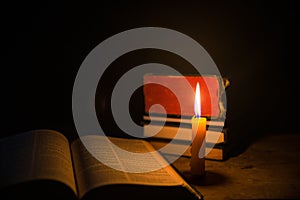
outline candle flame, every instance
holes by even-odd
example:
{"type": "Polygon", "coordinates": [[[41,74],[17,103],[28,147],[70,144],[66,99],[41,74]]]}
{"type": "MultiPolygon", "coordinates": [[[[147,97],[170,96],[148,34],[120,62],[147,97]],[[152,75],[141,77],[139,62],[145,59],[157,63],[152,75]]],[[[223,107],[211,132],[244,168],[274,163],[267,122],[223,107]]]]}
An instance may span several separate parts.
{"type": "Polygon", "coordinates": [[[197,118],[201,117],[201,101],[200,88],[199,84],[197,81],[196,90],[195,99],[194,103],[194,107],[195,117],[197,118]]]}

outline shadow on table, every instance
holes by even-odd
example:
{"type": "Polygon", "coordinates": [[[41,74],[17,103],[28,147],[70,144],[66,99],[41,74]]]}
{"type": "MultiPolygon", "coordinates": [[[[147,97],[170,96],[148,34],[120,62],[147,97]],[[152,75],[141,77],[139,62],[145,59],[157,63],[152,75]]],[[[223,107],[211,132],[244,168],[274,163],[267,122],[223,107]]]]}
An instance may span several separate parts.
{"type": "Polygon", "coordinates": [[[185,171],[181,173],[186,177],[187,181],[191,183],[196,186],[202,186],[217,185],[225,183],[228,179],[228,178],[223,175],[219,173],[214,172],[207,170],[205,173],[205,175],[200,177],[193,177],[189,171],[185,171]]]}

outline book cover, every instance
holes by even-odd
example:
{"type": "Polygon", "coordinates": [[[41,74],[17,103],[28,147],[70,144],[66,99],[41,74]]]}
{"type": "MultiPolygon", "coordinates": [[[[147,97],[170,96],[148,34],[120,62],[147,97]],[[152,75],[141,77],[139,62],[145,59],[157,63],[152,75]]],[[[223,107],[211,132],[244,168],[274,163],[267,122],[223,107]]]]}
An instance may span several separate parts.
{"type": "Polygon", "coordinates": [[[201,104],[202,116],[211,117],[219,117],[224,115],[224,105],[222,105],[222,96],[223,80],[216,76],[169,76],[149,75],[145,75],[144,78],[144,87],[143,85],[145,104],[145,113],[150,113],[150,108],[152,113],[166,113],[169,115],[173,115],[194,116],[194,106],[195,88],[198,81],[201,89],[201,104]],[[164,110],[159,107],[151,107],[156,104],[161,105],[164,109],[164,110]],[[184,99],[184,101],[179,102],[180,99],[184,99]]]}

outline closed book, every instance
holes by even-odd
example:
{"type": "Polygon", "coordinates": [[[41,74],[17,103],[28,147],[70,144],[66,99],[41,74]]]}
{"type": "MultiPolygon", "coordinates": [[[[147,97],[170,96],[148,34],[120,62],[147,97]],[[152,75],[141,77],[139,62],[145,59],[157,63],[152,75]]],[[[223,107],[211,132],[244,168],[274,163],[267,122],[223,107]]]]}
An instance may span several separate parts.
{"type": "Polygon", "coordinates": [[[160,114],[165,113],[169,115],[190,116],[194,116],[194,101],[196,84],[199,83],[200,84],[201,102],[201,108],[202,116],[209,117],[219,117],[225,115],[225,108],[223,104],[223,98],[225,87],[223,79],[217,76],[174,76],[152,75],[144,75],[144,84],[143,88],[145,105],[145,113],[155,113],[160,114]],[[161,105],[159,106],[152,106],[154,105],[161,105]]]}
{"type": "MultiPolygon", "coordinates": [[[[175,156],[180,156],[191,157],[191,146],[188,144],[181,141],[174,141],[157,139],[154,139],[149,141],[155,149],[159,151],[166,157],[170,156],[168,155],[175,156]],[[179,150],[183,148],[187,149],[183,153],[179,150]],[[162,148],[167,145],[168,145],[168,148],[162,148]]],[[[227,159],[229,155],[226,145],[215,145],[214,147],[208,146],[207,146],[205,150],[206,154],[205,159],[218,161],[222,161],[227,159]]]]}

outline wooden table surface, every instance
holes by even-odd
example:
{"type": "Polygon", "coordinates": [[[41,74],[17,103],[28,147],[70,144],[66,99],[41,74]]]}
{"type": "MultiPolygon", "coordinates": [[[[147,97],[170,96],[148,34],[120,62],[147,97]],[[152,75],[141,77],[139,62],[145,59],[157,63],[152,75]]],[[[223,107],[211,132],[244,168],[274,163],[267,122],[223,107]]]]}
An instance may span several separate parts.
{"type": "Polygon", "coordinates": [[[291,133],[289,134],[271,134],[263,137],[254,143],[242,153],[225,161],[216,161],[206,160],[206,174],[204,178],[193,180],[189,171],[189,158],[181,157],[172,164],[181,172],[188,182],[192,183],[204,196],[204,200],[217,199],[290,199],[300,199],[300,134],[291,133]]]}

